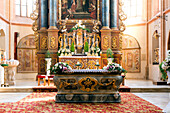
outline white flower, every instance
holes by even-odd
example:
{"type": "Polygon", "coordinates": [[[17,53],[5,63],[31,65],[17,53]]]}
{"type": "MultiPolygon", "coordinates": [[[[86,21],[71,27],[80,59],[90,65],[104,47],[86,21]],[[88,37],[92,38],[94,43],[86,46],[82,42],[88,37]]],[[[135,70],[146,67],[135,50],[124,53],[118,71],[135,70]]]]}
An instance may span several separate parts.
{"type": "Polygon", "coordinates": [[[62,52],[65,52],[65,49],[63,49],[62,52]]]}
{"type": "Polygon", "coordinates": [[[119,67],[119,64],[115,64],[115,67],[119,67]]]}
{"type": "Polygon", "coordinates": [[[62,66],[59,66],[60,69],[62,69],[62,66]]]}

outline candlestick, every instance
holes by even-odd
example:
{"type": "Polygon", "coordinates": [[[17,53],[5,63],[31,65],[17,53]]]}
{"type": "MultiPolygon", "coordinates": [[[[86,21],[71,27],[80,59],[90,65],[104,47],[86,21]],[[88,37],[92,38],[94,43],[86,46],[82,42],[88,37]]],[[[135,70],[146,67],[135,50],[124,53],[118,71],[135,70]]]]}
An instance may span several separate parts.
{"type": "Polygon", "coordinates": [[[1,50],[0,52],[0,65],[1,63],[1,50]]]}

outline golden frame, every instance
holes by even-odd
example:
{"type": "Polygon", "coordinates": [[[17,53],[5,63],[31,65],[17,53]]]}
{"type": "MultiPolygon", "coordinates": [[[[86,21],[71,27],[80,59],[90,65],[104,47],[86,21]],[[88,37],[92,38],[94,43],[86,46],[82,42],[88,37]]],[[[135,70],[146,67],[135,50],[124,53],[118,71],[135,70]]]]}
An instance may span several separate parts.
{"type": "MultiPolygon", "coordinates": [[[[99,21],[99,17],[100,9],[100,0],[96,0],[97,2],[97,21],[99,21]]],[[[59,5],[58,8],[59,6],[58,12],[59,10],[59,20],[61,21],[62,20],[61,17],[62,12],[61,11],[61,0],[57,1],[60,3],[58,3],[59,5]]],[[[77,19],[73,19],[75,20],[71,19],[70,18],[71,22],[77,22],[79,20],[77,19]]],[[[89,21],[89,19],[82,19],[85,21],[89,21]]],[[[94,20],[96,19],[91,19],[94,20]]],[[[90,21],[91,21],[91,20],[90,19],[90,21]]]]}

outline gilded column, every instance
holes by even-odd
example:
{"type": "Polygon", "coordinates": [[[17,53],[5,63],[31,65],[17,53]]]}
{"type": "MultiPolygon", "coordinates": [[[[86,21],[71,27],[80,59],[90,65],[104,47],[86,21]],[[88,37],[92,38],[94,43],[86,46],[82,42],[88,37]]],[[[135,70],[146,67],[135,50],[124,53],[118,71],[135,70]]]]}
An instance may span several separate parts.
{"type": "Polygon", "coordinates": [[[48,0],[41,0],[41,29],[42,29],[46,28],[47,30],[48,26],[48,0]]]}
{"type": "Polygon", "coordinates": [[[49,24],[51,25],[49,25],[51,30],[51,28],[56,28],[57,18],[57,0],[50,0],[50,2],[49,9],[50,7],[49,12],[49,24]]]}
{"type": "Polygon", "coordinates": [[[118,0],[110,0],[110,27],[113,29],[118,29],[117,26],[118,28],[118,23],[117,25],[118,21],[118,0]]]}
{"type": "Polygon", "coordinates": [[[109,29],[109,12],[110,6],[109,8],[110,4],[109,6],[109,0],[102,0],[102,22],[103,28],[101,29],[109,29]]]}

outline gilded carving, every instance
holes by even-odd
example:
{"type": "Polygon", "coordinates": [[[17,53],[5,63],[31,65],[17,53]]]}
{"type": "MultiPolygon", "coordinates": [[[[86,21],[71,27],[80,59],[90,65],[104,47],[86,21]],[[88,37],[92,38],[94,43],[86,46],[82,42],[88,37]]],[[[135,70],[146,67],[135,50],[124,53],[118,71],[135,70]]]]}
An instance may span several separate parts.
{"type": "Polygon", "coordinates": [[[78,81],[80,82],[78,82],[81,87],[80,89],[83,91],[90,92],[95,91],[95,86],[97,86],[98,82],[95,78],[87,77],[86,78],[82,78],[82,79],[78,81]]]}
{"type": "Polygon", "coordinates": [[[122,9],[123,4],[122,0],[120,0],[119,3],[119,18],[120,22],[119,27],[120,32],[121,32],[125,31],[126,27],[124,23],[122,22],[125,21],[127,18],[127,16],[122,9]]]}
{"type": "Polygon", "coordinates": [[[96,62],[93,60],[89,60],[88,63],[88,68],[90,69],[94,69],[95,67],[96,62]]]}
{"type": "Polygon", "coordinates": [[[112,37],[112,48],[115,49],[116,49],[118,45],[117,44],[117,36],[113,36],[115,37],[112,37]]]}
{"type": "Polygon", "coordinates": [[[34,31],[35,39],[35,43],[37,51],[39,48],[39,39],[38,26],[38,22],[39,14],[38,16],[39,10],[39,5],[38,0],[36,0],[36,4],[35,2],[36,8],[30,16],[31,19],[35,21],[34,22],[32,26],[32,30],[34,31]]]}
{"type": "Polygon", "coordinates": [[[103,36],[103,46],[105,49],[109,48],[109,36],[103,36]]]}
{"type": "Polygon", "coordinates": [[[45,36],[41,38],[41,49],[47,49],[47,36],[45,36]]]}
{"type": "Polygon", "coordinates": [[[101,79],[101,83],[97,83],[99,84],[99,88],[97,89],[104,90],[111,90],[112,88],[116,89],[117,87],[115,84],[116,80],[114,79],[112,80],[108,79],[101,79]],[[111,86],[110,88],[108,87],[111,86]],[[104,82],[102,81],[104,80],[104,82]]]}
{"type": "Polygon", "coordinates": [[[122,36],[119,36],[119,49],[122,50],[122,36]]]}
{"type": "Polygon", "coordinates": [[[51,38],[50,36],[50,48],[56,48],[56,39],[53,35],[51,38]]]}

